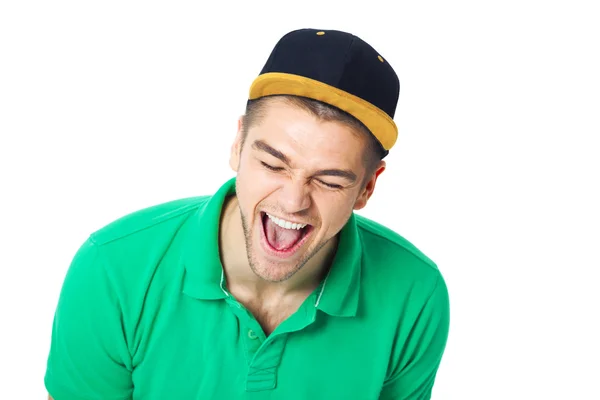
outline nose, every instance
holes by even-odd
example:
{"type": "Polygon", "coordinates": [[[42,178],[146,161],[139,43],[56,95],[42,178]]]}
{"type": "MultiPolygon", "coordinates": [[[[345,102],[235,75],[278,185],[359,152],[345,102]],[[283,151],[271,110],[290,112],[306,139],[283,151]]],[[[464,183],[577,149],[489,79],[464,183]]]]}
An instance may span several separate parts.
{"type": "Polygon", "coordinates": [[[293,214],[300,213],[310,208],[312,202],[309,185],[301,179],[289,179],[284,184],[281,190],[279,201],[281,206],[287,214],[293,214]]]}

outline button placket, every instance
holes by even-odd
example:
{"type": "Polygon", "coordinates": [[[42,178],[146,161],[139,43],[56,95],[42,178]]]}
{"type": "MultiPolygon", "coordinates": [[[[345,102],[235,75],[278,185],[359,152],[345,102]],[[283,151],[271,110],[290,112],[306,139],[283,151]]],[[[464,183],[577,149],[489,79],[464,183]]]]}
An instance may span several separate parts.
{"type": "Polygon", "coordinates": [[[282,356],[288,336],[287,334],[271,334],[262,344],[256,353],[249,366],[248,374],[246,382],[246,391],[256,391],[269,390],[276,387],[278,368],[280,364],[282,356]]]}

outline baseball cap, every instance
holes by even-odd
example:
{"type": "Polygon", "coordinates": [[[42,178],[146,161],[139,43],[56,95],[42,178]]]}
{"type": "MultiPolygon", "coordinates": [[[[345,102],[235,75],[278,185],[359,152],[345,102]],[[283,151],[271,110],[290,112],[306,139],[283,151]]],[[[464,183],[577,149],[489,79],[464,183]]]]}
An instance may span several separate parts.
{"type": "Polygon", "coordinates": [[[350,114],[363,123],[381,145],[386,156],[397,140],[398,130],[393,118],[395,113],[399,95],[399,79],[393,68],[382,55],[362,39],[350,33],[337,30],[299,29],[285,34],[276,44],[260,73],[250,87],[249,100],[275,95],[294,95],[314,99],[336,107],[350,114]]]}

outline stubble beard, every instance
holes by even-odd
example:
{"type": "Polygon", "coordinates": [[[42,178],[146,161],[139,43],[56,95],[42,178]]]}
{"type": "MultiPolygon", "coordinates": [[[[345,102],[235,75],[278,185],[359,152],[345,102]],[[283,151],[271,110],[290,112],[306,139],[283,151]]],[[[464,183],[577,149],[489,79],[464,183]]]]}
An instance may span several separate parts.
{"type": "Polygon", "coordinates": [[[327,244],[328,240],[326,240],[319,244],[311,251],[305,254],[287,274],[277,280],[260,273],[259,264],[253,249],[252,233],[250,228],[248,225],[246,217],[238,204],[238,206],[241,218],[244,235],[247,258],[250,267],[254,274],[264,280],[275,283],[285,281],[289,279],[294,275],[322,248],[327,244]]]}

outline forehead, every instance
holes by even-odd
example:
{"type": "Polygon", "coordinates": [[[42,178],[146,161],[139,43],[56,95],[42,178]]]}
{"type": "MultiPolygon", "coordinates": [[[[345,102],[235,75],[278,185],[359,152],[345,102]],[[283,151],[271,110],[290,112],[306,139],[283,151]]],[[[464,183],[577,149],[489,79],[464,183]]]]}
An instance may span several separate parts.
{"type": "Polygon", "coordinates": [[[248,142],[252,143],[255,140],[262,140],[291,158],[298,157],[311,158],[315,160],[331,162],[360,163],[363,157],[366,144],[366,138],[346,123],[335,121],[324,120],[316,116],[309,111],[279,99],[269,99],[261,111],[260,117],[248,130],[248,142]]]}

